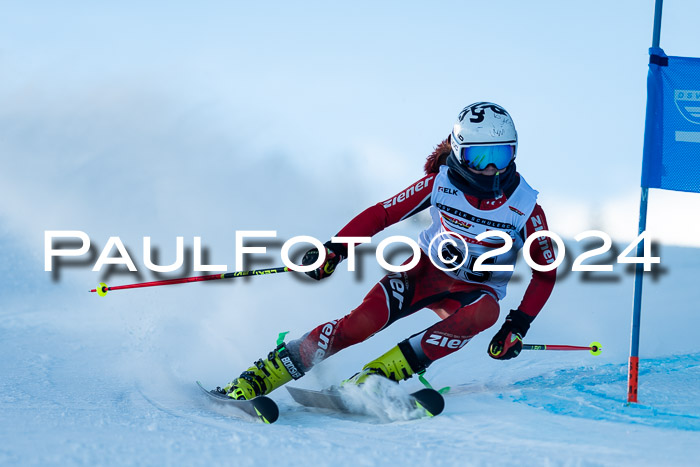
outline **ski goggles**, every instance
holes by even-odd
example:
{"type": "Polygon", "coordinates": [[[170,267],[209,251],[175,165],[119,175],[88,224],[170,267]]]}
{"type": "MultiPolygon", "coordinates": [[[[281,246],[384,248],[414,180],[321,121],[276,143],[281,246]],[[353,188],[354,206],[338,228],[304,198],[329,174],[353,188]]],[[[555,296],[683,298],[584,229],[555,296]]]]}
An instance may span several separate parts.
{"type": "Polygon", "coordinates": [[[461,163],[475,170],[484,170],[492,163],[498,170],[502,170],[506,168],[514,157],[515,153],[515,144],[498,144],[496,145],[478,145],[458,146],[460,162],[461,163]]]}

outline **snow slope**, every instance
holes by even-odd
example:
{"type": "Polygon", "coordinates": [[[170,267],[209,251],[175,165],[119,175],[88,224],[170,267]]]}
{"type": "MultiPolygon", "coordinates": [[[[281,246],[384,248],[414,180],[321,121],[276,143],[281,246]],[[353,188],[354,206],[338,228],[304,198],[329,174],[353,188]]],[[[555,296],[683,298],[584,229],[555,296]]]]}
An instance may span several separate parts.
{"type": "MultiPolygon", "coordinates": [[[[0,464],[208,464],[232,461],[239,465],[270,465],[281,462],[292,465],[490,465],[508,462],[526,465],[695,465],[700,451],[700,353],[693,337],[700,323],[694,305],[700,297],[695,279],[700,250],[664,247],[660,250],[666,273],[646,283],[643,325],[640,405],[625,406],[626,362],[632,277],[621,271],[614,282],[584,282],[572,274],[561,279],[550,302],[525,339],[532,343],[588,344],[593,339],[603,342],[604,354],[596,358],[585,352],[528,352],[509,362],[491,361],[484,352],[493,330],[476,337],[464,350],[432,366],[427,376],[437,386],[451,386],[444,414],[431,420],[385,421],[323,413],[297,406],[283,390],[273,393],[281,408],[280,420],[272,426],[240,420],[202,396],[193,382],[198,378],[210,386],[221,385],[273,346],[278,331],[291,330],[293,337],[323,320],[339,316],[353,306],[381,273],[368,267],[361,282],[353,280],[345,270],[321,284],[299,281],[289,275],[262,277],[225,285],[192,284],[163,289],[115,292],[102,299],[86,292],[91,285],[77,272],[68,270],[62,281],[49,282],[28,263],[16,270],[0,265],[3,282],[0,323],[0,464]],[[25,276],[28,282],[11,280],[25,276]]],[[[430,324],[436,318],[425,310],[325,362],[297,384],[317,388],[338,381],[405,336],[430,324]]],[[[503,308],[515,307],[526,281],[513,284],[503,308]]],[[[5,236],[5,249],[22,253],[19,240],[5,236]]],[[[127,282],[128,277],[114,277],[113,283],[127,282]]],[[[417,380],[404,383],[413,389],[417,380]]]]}

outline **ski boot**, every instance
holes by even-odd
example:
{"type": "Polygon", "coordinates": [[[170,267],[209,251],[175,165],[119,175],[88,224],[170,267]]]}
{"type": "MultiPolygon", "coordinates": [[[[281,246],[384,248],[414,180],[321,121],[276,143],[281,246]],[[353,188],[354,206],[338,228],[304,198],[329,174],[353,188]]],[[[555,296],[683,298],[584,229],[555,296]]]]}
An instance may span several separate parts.
{"type": "Polygon", "coordinates": [[[250,399],[267,394],[293,379],[298,379],[305,375],[300,365],[294,362],[283,341],[276,349],[269,353],[266,359],[259,359],[236,379],[218,391],[234,399],[250,399]]]}
{"type": "Polygon", "coordinates": [[[381,356],[365,365],[361,371],[341,383],[341,387],[349,384],[358,385],[364,384],[370,376],[377,375],[381,376],[393,381],[397,382],[409,379],[415,374],[424,372],[426,366],[421,364],[414,351],[411,347],[408,341],[403,341],[381,356]]]}

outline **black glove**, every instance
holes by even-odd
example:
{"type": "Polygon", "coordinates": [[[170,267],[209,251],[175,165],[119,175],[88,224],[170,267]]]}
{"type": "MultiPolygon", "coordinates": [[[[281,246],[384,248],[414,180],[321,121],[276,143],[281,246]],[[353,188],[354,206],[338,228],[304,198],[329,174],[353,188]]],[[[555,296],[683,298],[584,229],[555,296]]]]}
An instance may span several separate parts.
{"type": "MultiPolygon", "coordinates": [[[[331,275],[334,271],[336,267],[345,257],[345,252],[342,244],[334,244],[329,241],[324,244],[326,251],[326,258],[324,263],[318,268],[304,273],[315,280],[321,280],[331,275]]],[[[302,260],[302,266],[310,265],[317,261],[319,256],[319,252],[317,248],[310,249],[312,250],[307,251],[302,260]]]]}
{"type": "Polygon", "coordinates": [[[522,340],[529,328],[534,317],[530,316],[519,310],[511,310],[501,328],[492,339],[489,346],[488,351],[489,356],[495,359],[507,360],[518,356],[522,348],[522,340]]]}

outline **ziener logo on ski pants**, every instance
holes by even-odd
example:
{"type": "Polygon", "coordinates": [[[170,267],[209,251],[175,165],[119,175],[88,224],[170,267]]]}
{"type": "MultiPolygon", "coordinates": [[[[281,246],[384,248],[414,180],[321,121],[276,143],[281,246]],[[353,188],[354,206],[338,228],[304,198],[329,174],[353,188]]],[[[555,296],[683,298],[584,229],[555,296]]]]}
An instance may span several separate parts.
{"type": "Polygon", "coordinates": [[[317,343],[318,348],[315,353],[314,361],[316,362],[321,361],[324,357],[328,348],[331,338],[334,333],[337,322],[338,321],[334,320],[324,325],[319,335],[319,340],[317,343]]]}

